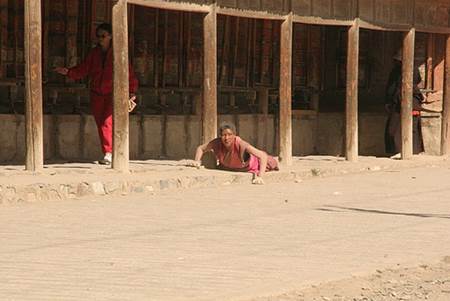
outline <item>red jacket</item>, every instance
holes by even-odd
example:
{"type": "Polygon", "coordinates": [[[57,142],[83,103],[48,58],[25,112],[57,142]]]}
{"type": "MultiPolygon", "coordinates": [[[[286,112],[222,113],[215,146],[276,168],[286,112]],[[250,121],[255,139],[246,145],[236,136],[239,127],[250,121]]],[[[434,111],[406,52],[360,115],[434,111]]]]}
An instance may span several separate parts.
{"type": "MultiPolygon", "coordinates": [[[[102,51],[100,47],[97,47],[92,50],[81,64],[69,69],[68,77],[74,80],[78,80],[88,76],[90,77],[90,90],[96,94],[103,95],[112,94],[113,88],[113,54],[111,46],[106,54],[106,57],[103,56],[102,51]]],[[[135,93],[138,87],[138,83],[130,64],[129,73],[129,87],[130,93],[135,93]]]]}

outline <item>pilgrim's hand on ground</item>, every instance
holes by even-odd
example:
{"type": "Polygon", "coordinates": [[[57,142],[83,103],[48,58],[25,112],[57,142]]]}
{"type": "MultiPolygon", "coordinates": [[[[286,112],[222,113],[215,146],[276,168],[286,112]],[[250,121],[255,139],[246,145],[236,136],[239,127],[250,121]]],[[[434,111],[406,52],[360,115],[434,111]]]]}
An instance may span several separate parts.
{"type": "Polygon", "coordinates": [[[194,167],[198,169],[202,168],[204,166],[202,166],[200,161],[192,160],[188,160],[185,165],[189,167],[194,167]]]}

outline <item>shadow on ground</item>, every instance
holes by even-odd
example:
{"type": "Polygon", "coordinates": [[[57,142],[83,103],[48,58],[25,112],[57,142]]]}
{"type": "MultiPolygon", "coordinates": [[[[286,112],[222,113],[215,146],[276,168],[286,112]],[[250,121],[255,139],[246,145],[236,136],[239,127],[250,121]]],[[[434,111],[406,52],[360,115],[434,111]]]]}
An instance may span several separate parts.
{"type": "Polygon", "coordinates": [[[336,206],[324,206],[315,210],[330,212],[347,212],[345,211],[373,214],[393,215],[402,216],[416,217],[425,218],[437,218],[450,219],[450,214],[438,214],[424,213],[420,213],[402,212],[388,211],[373,209],[356,208],[352,207],[336,206]]]}

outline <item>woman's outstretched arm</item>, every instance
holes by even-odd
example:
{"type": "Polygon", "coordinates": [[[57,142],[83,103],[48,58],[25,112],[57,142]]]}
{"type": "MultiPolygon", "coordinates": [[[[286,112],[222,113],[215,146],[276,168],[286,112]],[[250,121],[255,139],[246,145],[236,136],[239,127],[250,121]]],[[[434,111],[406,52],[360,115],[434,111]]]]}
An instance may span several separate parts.
{"type": "Polygon", "coordinates": [[[194,159],[194,163],[196,167],[200,167],[201,165],[201,160],[203,156],[204,153],[210,151],[212,148],[212,140],[211,142],[203,144],[197,147],[194,159]]]}
{"type": "Polygon", "coordinates": [[[248,153],[249,153],[255,156],[259,159],[260,170],[259,171],[259,177],[256,177],[253,182],[255,184],[264,184],[262,178],[265,174],[266,169],[267,165],[268,157],[267,153],[256,148],[249,144],[246,149],[248,153]]]}

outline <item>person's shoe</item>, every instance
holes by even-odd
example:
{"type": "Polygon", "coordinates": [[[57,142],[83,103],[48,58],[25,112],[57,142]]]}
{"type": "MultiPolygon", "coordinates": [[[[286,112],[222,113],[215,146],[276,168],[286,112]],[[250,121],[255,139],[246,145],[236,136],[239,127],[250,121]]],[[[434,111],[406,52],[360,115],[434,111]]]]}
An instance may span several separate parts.
{"type": "Polygon", "coordinates": [[[112,161],[112,153],[106,153],[103,159],[99,160],[99,164],[106,165],[110,165],[112,161]]]}
{"type": "Polygon", "coordinates": [[[401,153],[396,153],[398,154],[395,154],[391,156],[390,155],[390,159],[398,159],[396,160],[401,159],[401,153]]]}

